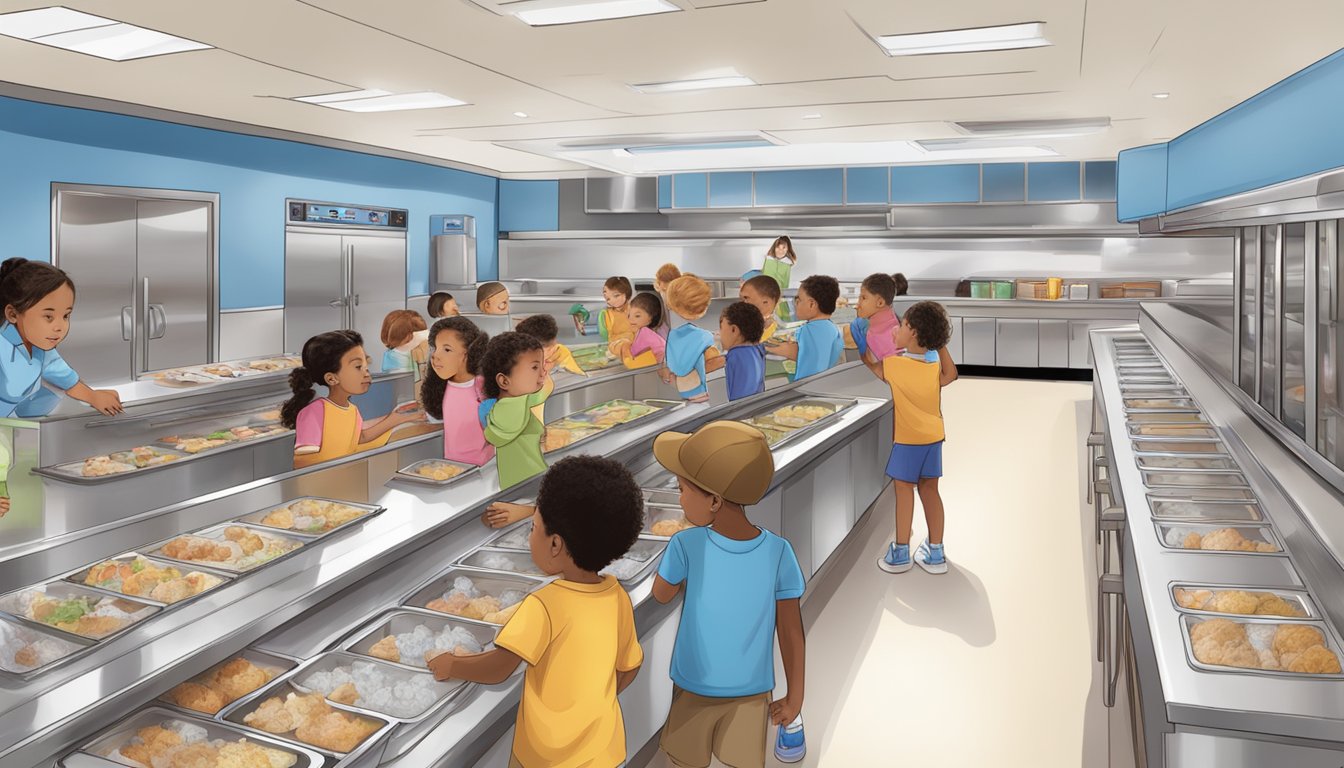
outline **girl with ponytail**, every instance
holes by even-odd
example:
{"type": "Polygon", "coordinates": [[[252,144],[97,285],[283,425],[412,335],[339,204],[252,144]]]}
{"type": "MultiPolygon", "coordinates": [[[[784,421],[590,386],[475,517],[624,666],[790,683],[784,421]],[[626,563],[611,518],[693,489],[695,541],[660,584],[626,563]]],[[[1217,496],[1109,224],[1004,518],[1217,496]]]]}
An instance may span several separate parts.
{"type": "Polygon", "coordinates": [[[302,365],[291,372],[289,380],[293,395],[281,408],[282,425],[296,430],[295,467],[300,468],[350,455],[358,451],[379,447],[388,441],[392,429],[402,424],[425,420],[424,413],[391,413],[366,425],[350,397],[366,393],[371,385],[370,361],[362,346],[362,336],[351,329],[318,334],[305,342],[302,352],[302,365]],[[328,387],[328,396],[318,399],[312,387],[318,384],[328,387]]]}
{"type": "Polygon", "coordinates": [[[467,318],[460,316],[438,320],[429,331],[430,360],[421,389],[421,402],[425,411],[434,418],[442,420],[444,432],[444,459],[481,466],[495,455],[495,448],[486,441],[479,417],[480,404],[485,398],[483,380],[478,375],[489,337],[467,318]]]}

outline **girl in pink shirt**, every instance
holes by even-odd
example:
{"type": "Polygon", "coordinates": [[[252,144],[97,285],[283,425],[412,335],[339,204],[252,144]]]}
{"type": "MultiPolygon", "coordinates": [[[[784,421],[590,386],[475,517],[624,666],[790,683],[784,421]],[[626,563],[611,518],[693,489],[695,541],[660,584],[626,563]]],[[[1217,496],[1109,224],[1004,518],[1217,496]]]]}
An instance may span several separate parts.
{"type": "Polygon", "coordinates": [[[483,383],[477,373],[489,337],[467,318],[460,316],[438,320],[430,330],[429,344],[431,351],[429,366],[421,390],[421,401],[427,414],[443,421],[445,459],[481,466],[495,456],[495,450],[486,440],[478,415],[480,404],[484,398],[483,383]]]}
{"type": "Polygon", "coordinates": [[[629,304],[628,318],[635,335],[632,341],[616,341],[611,344],[611,350],[620,357],[624,365],[629,369],[635,369],[656,366],[662,366],[665,358],[666,339],[656,331],[662,320],[662,301],[655,293],[643,292],[634,297],[629,304]]]}

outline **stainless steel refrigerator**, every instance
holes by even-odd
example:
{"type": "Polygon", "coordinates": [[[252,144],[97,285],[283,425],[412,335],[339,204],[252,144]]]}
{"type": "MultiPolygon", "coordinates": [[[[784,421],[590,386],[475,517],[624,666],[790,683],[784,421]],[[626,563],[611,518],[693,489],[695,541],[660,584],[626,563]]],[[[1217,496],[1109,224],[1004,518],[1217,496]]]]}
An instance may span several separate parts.
{"type": "Polygon", "coordinates": [[[215,289],[218,197],[215,193],[52,184],[53,262],[71,275],[78,293],[70,333],[59,351],[85,381],[96,383],[124,382],[151,371],[213,361],[217,296],[215,289]]]}
{"type": "Polygon", "coordinates": [[[383,318],[392,310],[406,308],[406,239],[407,211],[298,200],[286,200],[284,341],[286,351],[299,353],[307,339],[319,333],[340,329],[354,329],[363,335],[366,353],[373,359],[373,370],[380,370],[383,349],[380,339],[383,318]]]}

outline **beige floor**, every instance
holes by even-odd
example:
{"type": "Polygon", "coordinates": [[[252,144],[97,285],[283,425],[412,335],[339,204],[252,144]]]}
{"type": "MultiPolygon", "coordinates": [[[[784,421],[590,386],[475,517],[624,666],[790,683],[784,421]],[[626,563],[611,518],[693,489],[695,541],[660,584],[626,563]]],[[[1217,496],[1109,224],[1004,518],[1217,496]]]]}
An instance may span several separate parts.
{"type": "MultiPolygon", "coordinates": [[[[802,766],[896,766],[912,760],[943,766],[1132,766],[1126,730],[1109,733],[1107,710],[1102,706],[1092,629],[1095,570],[1089,507],[1084,506],[1081,449],[1090,418],[1090,385],[1076,383],[964,379],[945,390],[944,410],[947,422],[943,494],[948,516],[946,540],[951,571],[935,578],[918,570],[892,577],[874,565],[892,532],[891,492],[827,566],[805,604],[808,646],[807,693],[804,711],[810,751],[802,766]]],[[[922,513],[916,512],[916,540],[923,537],[922,513]]],[[[669,765],[660,753],[648,765],[669,765]]]]}

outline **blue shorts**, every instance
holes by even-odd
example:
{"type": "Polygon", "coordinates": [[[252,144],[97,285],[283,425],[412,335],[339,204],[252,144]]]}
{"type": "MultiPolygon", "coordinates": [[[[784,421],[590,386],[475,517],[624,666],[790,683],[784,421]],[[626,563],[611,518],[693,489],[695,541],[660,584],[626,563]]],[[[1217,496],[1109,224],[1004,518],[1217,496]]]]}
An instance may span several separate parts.
{"type": "Polygon", "coordinates": [[[916,485],[921,478],[938,478],[942,476],[942,451],[943,441],[921,446],[894,443],[886,469],[886,475],[898,481],[916,485]]]}

